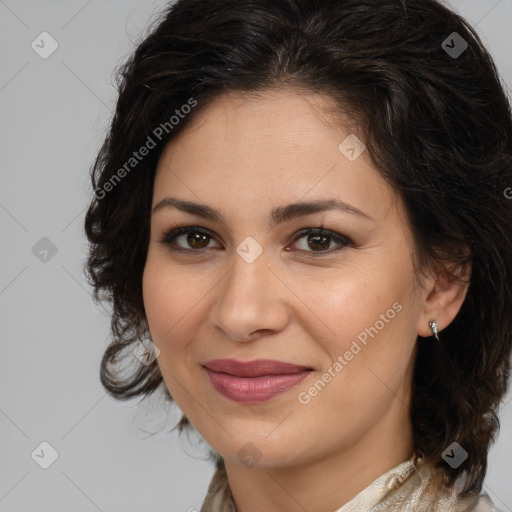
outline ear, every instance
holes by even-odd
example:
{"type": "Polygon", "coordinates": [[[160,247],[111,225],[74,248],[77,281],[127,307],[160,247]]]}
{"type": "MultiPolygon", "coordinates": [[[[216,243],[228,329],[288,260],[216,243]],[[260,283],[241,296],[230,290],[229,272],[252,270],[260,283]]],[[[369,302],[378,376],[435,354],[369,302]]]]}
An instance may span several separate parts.
{"type": "Polygon", "coordinates": [[[460,310],[464,301],[468,291],[471,273],[471,265],[468,264],[463,267],[450,268],[446,267],[439,269],[428,277],[423,282],[423,287],[424,291],[417,328],[418,335],[422,337],[429,337],[433,335],[429,323],[431,319],[436,319],[439,333],[451,323],[460,310]]]}

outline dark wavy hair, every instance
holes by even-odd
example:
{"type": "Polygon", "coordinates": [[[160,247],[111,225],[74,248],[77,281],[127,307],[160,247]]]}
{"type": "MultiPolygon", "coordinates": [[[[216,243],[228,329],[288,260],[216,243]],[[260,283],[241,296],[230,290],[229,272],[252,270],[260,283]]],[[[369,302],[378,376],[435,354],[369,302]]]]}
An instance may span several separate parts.
{"type": "MultiPolygon", "coordinates": [[[[120,362],[138,341],[149,335],[142,294],[142,276],[148,247],[153,186],[157,162],[166,143],[178,134],[204,107],[225,91],[263,91],[282,86],[329,96],[360,128],[374,165],[404,203],[414,238],[414,256],[417,272],[442,263],[457,280],[457,270],[472,265],[468,294],[455,320],[441,332],[441,343],[427,343],[419,337],[410,412],[416,448],[439,469],[447,486],[463,480],[462,494],[481,489],[486,472],[488,451],[499,430],[498,410],[509,382],[512,341],[512,203],[505,191],[512,186],[512,111],[493,60],[468,21],[434,0],[180,0],[166,7],[116,75],[119,95],[109,132],[90,172],[94,192],[85,219],[85,231],[90,244],[85,274],[94,291],[94,302],[107,301],[112,305],[111,341],[102,358],[100,376],[102,385],[114,398],[125,399],[152,394],[163,382],[157,362],[130,367],[131,373],[120,374],[120,362]],[[466,462],[454,470],[442,461],[441,453],[455,440],[469,453],[466,462]],[[448,51],[455,46],[455,31],[469,44],[460,56],[448,51]]],[[[190,425],[184,415],[179,425],[180,431],[190,425]]]]}

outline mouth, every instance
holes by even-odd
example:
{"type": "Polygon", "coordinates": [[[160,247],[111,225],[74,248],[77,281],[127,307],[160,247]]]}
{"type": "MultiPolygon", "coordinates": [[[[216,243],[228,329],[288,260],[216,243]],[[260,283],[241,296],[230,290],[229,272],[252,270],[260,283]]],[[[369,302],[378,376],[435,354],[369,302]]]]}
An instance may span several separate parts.
{"type": "Polygon", "coordinates": [[[313,369],[307,366],[297,365],[275,360],[257,360],[245,362],[229,359],[210,360],[203,365],[214,388],[225,397],[236,402],[249,403],[260,403],[271,399],[294,388],[302,381],[309,376],[313,369]]]}

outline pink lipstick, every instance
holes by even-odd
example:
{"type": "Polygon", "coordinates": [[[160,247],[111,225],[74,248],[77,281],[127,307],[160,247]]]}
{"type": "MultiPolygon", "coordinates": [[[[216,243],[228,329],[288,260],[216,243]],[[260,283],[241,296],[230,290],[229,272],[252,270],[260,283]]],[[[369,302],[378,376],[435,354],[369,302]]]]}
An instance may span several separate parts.
{"type": "Polygon", "coordinates": [[[257,403],[266,401],[296,386],[312,372],[311,368],[274,360],[255,360],[247,362],[238,361],[233,359],[218,359],[207,362],[203,365],[215,389],[224,396],[236,402],[251,403],[257,403]]]}

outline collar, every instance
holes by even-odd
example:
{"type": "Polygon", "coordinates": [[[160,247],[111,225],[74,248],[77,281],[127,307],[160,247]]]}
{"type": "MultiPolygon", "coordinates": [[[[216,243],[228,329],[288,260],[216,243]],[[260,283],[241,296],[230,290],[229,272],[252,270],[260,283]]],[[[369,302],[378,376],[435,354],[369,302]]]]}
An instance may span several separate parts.
{"type": "MultiPolygon", "coordinates": [[[[426,462],[424,455],[415,455],[410,459],[399,464],[379,477],[347,503],[334,512],[471,512],[503,512],[495,507],[487,494],[474,495],[462,498],[446,489],[440,494],[433,491],[432,480],[436,472],[434,466],[426,462]]],[[[226,478],[225,484],[212,494],[214,481],[218,483],[221,479],[216,472],[209,489],[209,495],[203,504],[200,512],[237,512],[226,478]],[[227,494],[227,503],[222,507],[222,500],[227,494]]]]}

